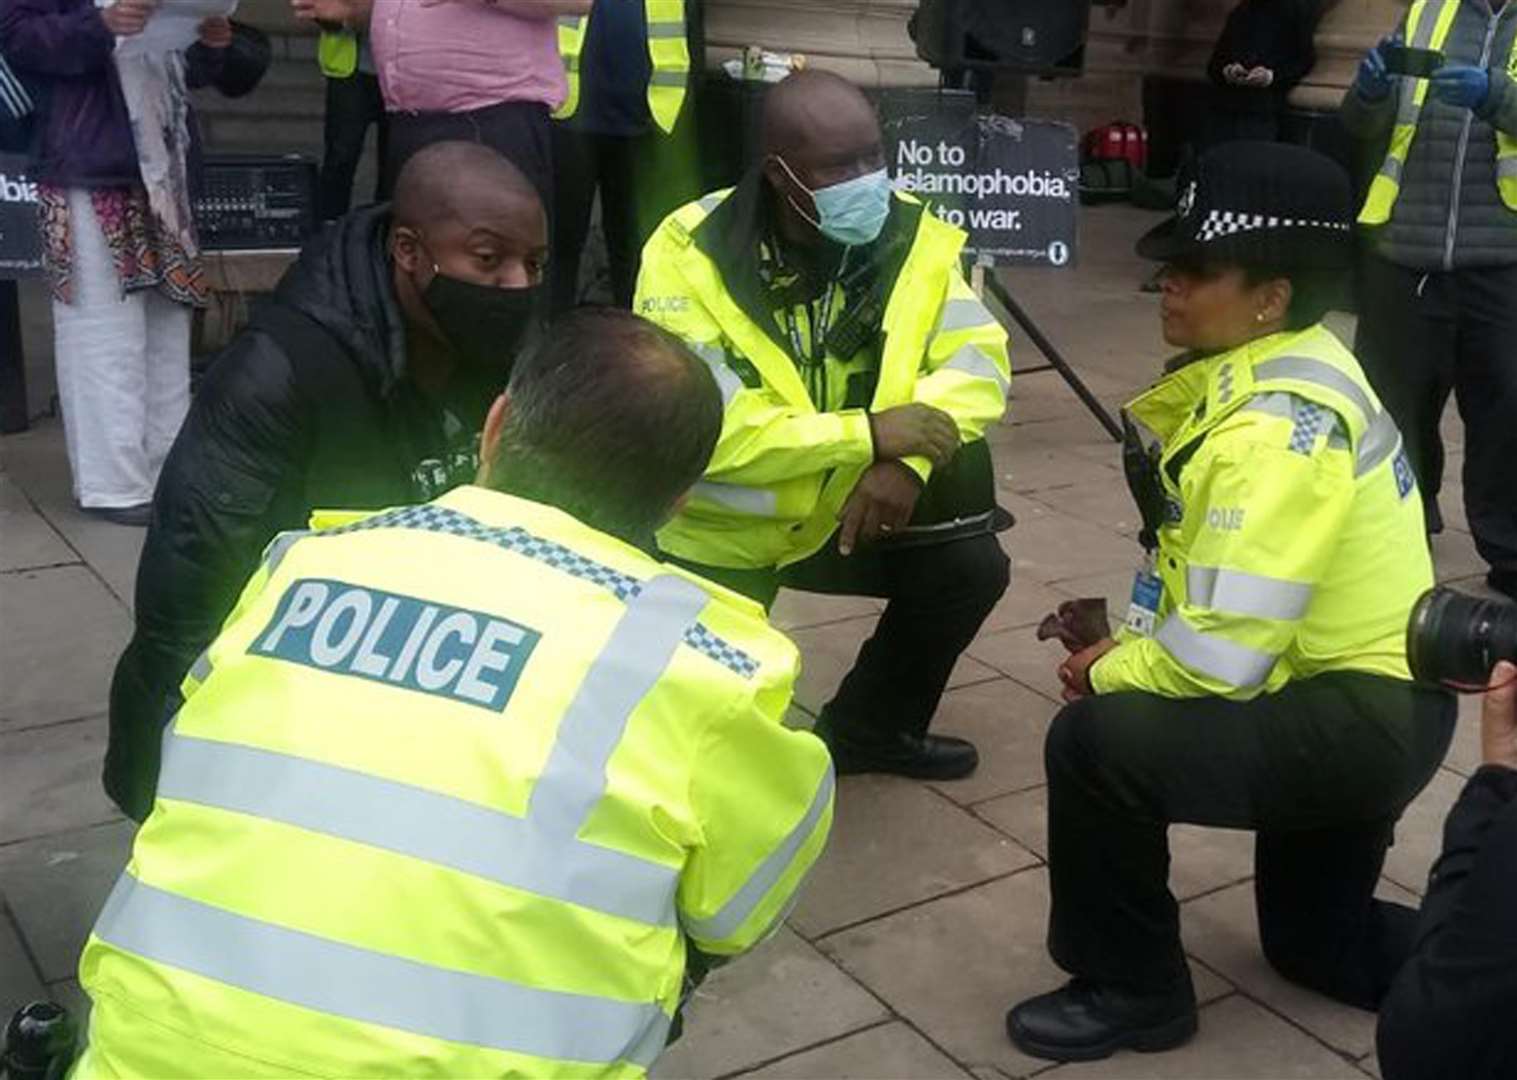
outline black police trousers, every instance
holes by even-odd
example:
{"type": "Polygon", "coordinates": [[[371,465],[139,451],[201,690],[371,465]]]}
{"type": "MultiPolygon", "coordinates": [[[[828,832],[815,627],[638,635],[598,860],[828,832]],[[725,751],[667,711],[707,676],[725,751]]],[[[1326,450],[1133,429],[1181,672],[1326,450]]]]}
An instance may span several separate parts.
{"type": "Polygon", "coordinates": [[[834,729],[862,742],[892,733],[926,734],[957,659],[969,645],[1009,584],[1010,564],[996,537],[988,534],[930,546],[895,549],[885,546],[862,546],[846,559],[837,552],[835,536],[819,553],[783,569],[733,570],[675,561],[716,582],[770,606],[781,586],[808,592],[879,597],[889,601],[872,637],[863,644],[854,665],[825,711],[834,729]]]}
{"type": "Polygon", "coordinates": [[[1052,725],[1045,745],[1051,909],[1048,944],[1053,960],[1072,975],[1140,991],[1164,990],[1184,973],[1178,906],[1168,887],[1168,826],[1180,823],[1255,831],[1255,899],[1263,952],[1284,977],[1348,1004],[1375,1009],[1413,945],[1417,913],[1373,897],[1396,820],[1438,769],[1452,736],[1457,710],[1450,694],[1375,675],[1337,672],[1290,684],[1279,692],[1242,703],[1216,698],[1178,700],[1132,692],[1088,697],[1063,708],[1052,725]]]}
{"type": "Polygon", "coordinates": [[[1466,515],[1480,554],[1493,570],[1517,578],[1517,488],[1510,471],[1517,458],[1517,288],[1517,265],[1422,273],[1370,255],[1362,267],[1355,352],[1376,391],[1400,429],[1432,521],[1446,460],[1439,424],[1452,391],[1465,427],[1463,481],[1466,515]]]}

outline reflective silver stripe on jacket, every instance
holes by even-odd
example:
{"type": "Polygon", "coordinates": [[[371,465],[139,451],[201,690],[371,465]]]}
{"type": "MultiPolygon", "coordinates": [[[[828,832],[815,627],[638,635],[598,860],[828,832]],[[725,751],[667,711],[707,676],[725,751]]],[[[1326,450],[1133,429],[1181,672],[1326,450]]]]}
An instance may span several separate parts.
{"type": "Polygon", "coordinates": [[[684,87],[688,84],[688,72],[683,71],[655,70],[650,77],[650,85],[655,86],[684,87]]]}
{"type": "Polygon", "coordinates": [[[686,35],[686,26],[684,21],[678,20],[670,21],[650,21],[647,25],[647,38],[652,39],[666,39],[681,38],[686,35]]]}
{"type": "Polygon", "coordinates": [[[719,345],[712,343],[697,343],[690,346],[693,352],[703,360],[715,379],[722,397],[724,409],[728,407],[738,392],[743,389],[742,379],[725,363],[725,352],[719,345]]]}
{"type": "Polygon", "coordinates": [[[1356,457],[1355,476],[1363,476],[1393,456],[1402,444],[1401,436],[1394,420],[1387,411],[1377,414],[1361,440],[1356,457]]]}
{"type": "Polygon", "coordinates": [[[692,495],[739,512],[755,516],[774,517],[778,512],[778,497],[774,491],[761,488],[707,481],[700,481],[693,486],[692,495]]]}
{"type": "Polygon", "coordinates": [[[1003,393],[1009,388],[1009,379],[999,368],[992,357],[982,349],[974,345],[965,345],[956,351],[940,370],[945,369],[959,371],[972,376],[994,380],[1003,393]]]}
{"type": "Polygon", "coordinates": [[[188,675],[198,683],[203,683],[209,678],[213,671],[213,666],[209,656],[209,648],[199,655],[189,670],[188,675]]]}
{"type": "Polygon", "coordinates": [[[773,851],[725,905],[708,919],[682,919],[685,929],[699,941],[718,942],[731,938],[746,922],[795,861],[797,854],[815,831],[833,796],[835,784],[833,769],[829,764],[808,811],[779,847],[773,851]]]}
{"type": "Polygon", "coordinates": [[[1366,392],[1348,376],[1326,362],[1307,357],[1283,357],[1259,363],[1254,369],[1256,381],[1272,379],[1291,379],[1316,385],[1335,392],[1353,402],[1359,409],[1366,423],[1372,422],[1377,413],[1366,392]]]}
{"type": "Polygon", "coordinates": [[[531,1056],[606,1064],[627,1060],[648,1066],[660,1055],[670,1021],[658,1004],[631,1002],[534,988],[483,975],[443,968],[371,951],[235,913],[154,888],[125,873],[118,880],[95,928],[95,935],[116,948],[257,994],[352,1021],[381,1025],[429,1037],[531,1056]]]}
{"type": "Polygon", "coordinates": [[[1498,180],[1509,179],[1517,179],[1517,157],[1502,157],[1498,159],[1496,168],[1498,180]]]}
{"type": "Polygon", "coordinates": [[[1308,609],[1315,589],[1310,585],[1236,570],[1191,565],[1187,570],[1187,603],[1227,614],[1289,621],[1302,619],[1308,609]]]}
{"type": "Polygon", "coordinates": [[[301,540],[313,535],[312,530],[295,530],[280,533],[268,544],[264,552],[263,561],[270,574],[275,572],[291,548],[301,540]]]}
{"type": "Polygon", "coordinates": [[[979,299],[969,298],[951,298],[943,306],[940,322],[937,329],[939,333],[958,331],[986,326],[998,326],[997,320],[979,299]]]}
{"type": "Polygon", "coordinates": [[[574,30],[578,30],[583,22],[588,20],[588,16],[566,15],[560,15],[557,20],[558,27],[562,29],[574,30]]]}
{"type": "Polygon", "coordinates": [[[1245,689],[1263,685],[1277,661],[1275,657],[1214,635],[1205,634],[1194,629],[1176,613],[1169,616],[1157,630],[1155,638],[1176,660],[1193,671],[1240,689],[1245,689]]]}

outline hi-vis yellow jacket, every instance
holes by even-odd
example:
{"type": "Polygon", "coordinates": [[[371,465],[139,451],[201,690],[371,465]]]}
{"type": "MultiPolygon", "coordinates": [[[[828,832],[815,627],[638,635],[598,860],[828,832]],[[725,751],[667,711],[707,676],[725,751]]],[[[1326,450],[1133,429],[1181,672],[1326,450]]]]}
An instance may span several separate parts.
{"type": "Polygon", "coordinates": [[[1128,406],[1129,415],[1160,446],[1158,464],[1167,505],[1158,537],[1157,569],[1164,587],[1155,636],[1118,635],[1121,644],[1092,667],[1091,684],[1100,694],[1134,689],[1177,698],[1218,695],[1242,700],[1327,671],[1358,671],[1410,679],[1405,656],[1405,624],[1414,602],[1434,581],[1421,504],[1398,430],[1377,399],[1355,359],[1325,327],[1279,334],[1176,370],[1128,406]]]}
{"type": "MultiPolygon", "coordinates": [[[[1401,190],[1402,175],[1417,134],[1419,121],[1432,83],[1428,79],[1401,78],[1397,80],[1398,107],[1386,158],[1373,180],[1358,220],[1366,226],[1382,225],[1389,221],[1401,190]]],[[[1441,52],[1464,0],[1415,0],[1410,6],[1402,30],[1402,38],[1409,46],[1441,52]]],[[[1503,204],[1517,211],[1517,138],[1498,128],[1494,131],[1497,145],[1496,182],[1503,204]]],[[[1517,40],[1513,40],[1510,55],[1485,58],[1490,64],[1501,67],[1517,78],[1517,40]]],[[[1497,21],[1493,14],[1486,45],[1489,53],[1497,21]]]]}
{"type": "MultiPolygon", "coordinates": [[[[619,3],[641,2],[645,10],[649,57],[653,66],[647,93],[649,109],[656,124],[666,134],[673,131],[686,97],[691,61],[687,36],[685,0],[615,0],[619,3]]],[[[582,16],[561,16],[558,20],[559,50],[565,64],[568,88],[566,100],[553,115],[557,119],[570,119],[578,110],[581,88],[581,60],[593,12],[582,16]]]]}
{"type": "MultiPolygon", "coordinates": [[[[736,193],[722,191],[687,205],[666,219],[645,247],[635,310],[684,339],[712,368],[726,404],[723,430],[708,472],[681,514],[658,534],[661,547],[674,555],[708,565],[738,568],[778,567],[804,559],[822,547],[837,528],[837,514],[875,455],[868,413],[914,402],[930,404],[954,417],[964,443],[980,439],[1005,410],[1010,371],[1005,331],[970,289],[958,266],[966,234],[935,217],[909,196],[896,194],[892,218],[904,217],[912,231],[908,254],[885,304],[878,384],[869,407],[819,412],[779,332],[766,330],[735,296],[713,254],[731,230],[719,217],[729,212],[736,193]]],[[[932,469],[925,457],[905,460],[926,481],[932,469]]],[[[732,258],[758,260],[757,250],[732,253],[732,258]]]]}
{"type": "Polygon", "coordinates": [[[673,570],[553,509],[469,486],[432,503],[276,538],[223,632],[184,682],[185,703],[167,732],[158,800],[85,948],[79,978],[94,1002],[88,1047],[75,1076],[642,1076],[662,1049],[685,969],[685,935],[710,954],[740,954],[775,929],[824,844],[833,812],[831,760],[819,739],[781,726],[797,665],[796,651],[750,601],[673,570]]]}
{"type": "Polygon", "coordinates": [[[322,30],[318,43],[318,62],[323,75],[328,78],[345,79],[351,77],[357,70],[360,50],[357,33],[350,30],[322,30]]]}

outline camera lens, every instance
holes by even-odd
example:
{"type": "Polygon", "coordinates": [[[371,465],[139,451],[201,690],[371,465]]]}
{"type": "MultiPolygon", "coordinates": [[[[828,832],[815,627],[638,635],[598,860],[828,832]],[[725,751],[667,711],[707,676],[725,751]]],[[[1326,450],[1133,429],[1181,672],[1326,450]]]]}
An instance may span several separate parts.
{"type": "Polygon", "coordinates": [[[1408,661],[1414,678],[1420,681],[1484,687],[1496,663],[1502,659],[1517,660],[1517,604],[1471,596],[1439,586],[1424,594],[1415,605],[1408,625],[1407,644],[1408,661]]]}

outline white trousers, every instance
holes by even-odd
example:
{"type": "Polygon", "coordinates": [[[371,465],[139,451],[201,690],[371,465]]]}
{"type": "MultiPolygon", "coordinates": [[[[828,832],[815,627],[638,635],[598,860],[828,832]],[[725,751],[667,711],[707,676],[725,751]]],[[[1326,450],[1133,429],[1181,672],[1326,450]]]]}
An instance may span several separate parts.
{"type": "Polygon", "coordinates": [[[73,303],[53,302],[57,378],[76,502],[84,508],[120,508],[150,502],[158,474],[188,410],[191,308],[171,301],[154,289],[135,291],[123,297],[115,264],[86,189],[69,189],[68,202],[72,248],[73,303]]]}

